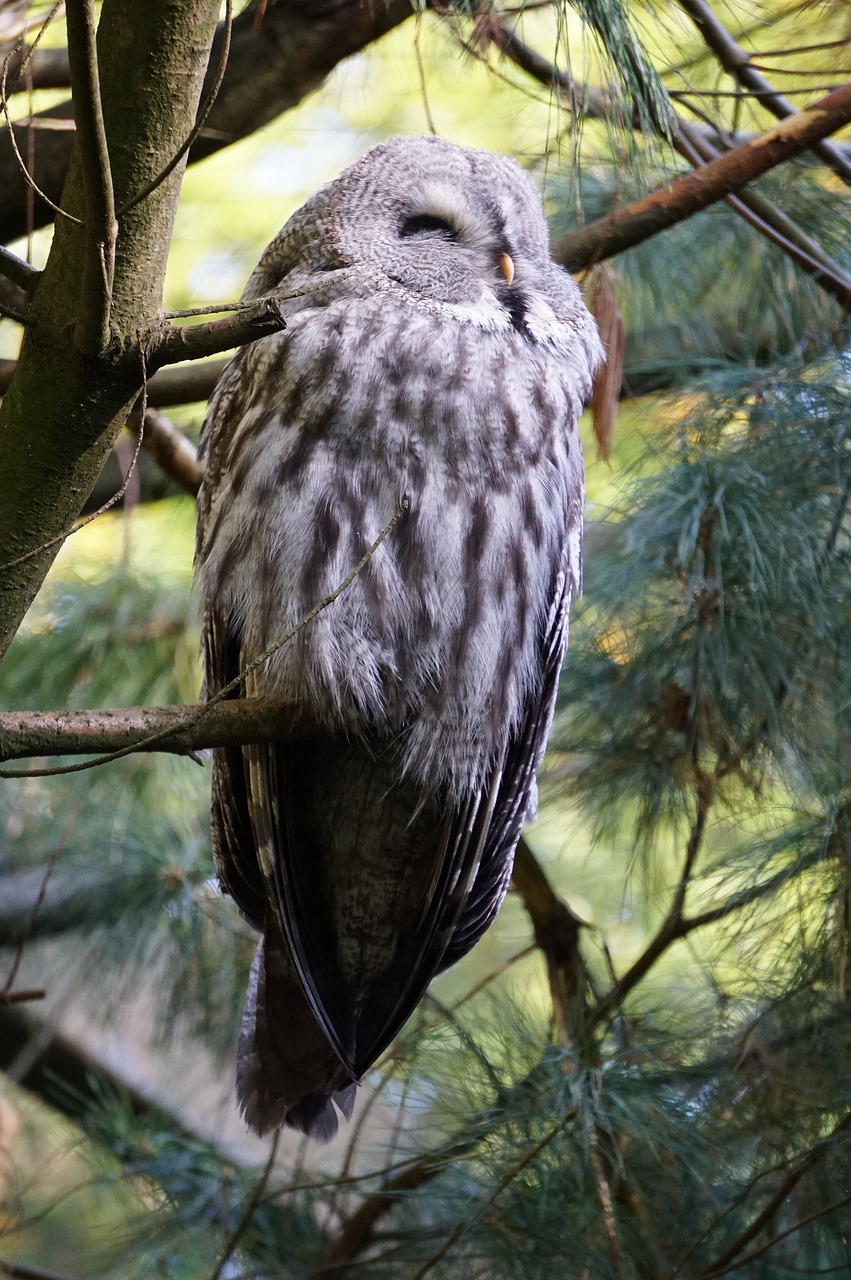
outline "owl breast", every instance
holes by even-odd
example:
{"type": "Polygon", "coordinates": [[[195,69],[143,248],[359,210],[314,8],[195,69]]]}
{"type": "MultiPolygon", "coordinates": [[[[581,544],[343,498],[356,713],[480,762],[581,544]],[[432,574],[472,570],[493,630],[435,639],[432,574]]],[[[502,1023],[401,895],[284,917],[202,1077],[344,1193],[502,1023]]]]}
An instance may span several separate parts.
{"type": "Polygon", "coordinates": [[[559,574],[578,574],[582,467],[575,423],[586,388],[565,376],[565,346],[578,338],[543,319],[518,326],[509,309],[411,305],[409,294],[391,287],[368,297],[347,298],[298,312],[285,332],[241,350],[224,376],[213,411],[226,418],[230,399],[240,410],[228,427],[220,480],[200,561],[206,590],[232,618],[248,656],[262,652],[340,584],[407,498],[406,512],[348,589],[270,660],[256,689],[311,707],[321,726],[393,741],[404,771],[420,783],[458,794],[477,783],[516,726],[541,677],[540,643],[559,574]]]}

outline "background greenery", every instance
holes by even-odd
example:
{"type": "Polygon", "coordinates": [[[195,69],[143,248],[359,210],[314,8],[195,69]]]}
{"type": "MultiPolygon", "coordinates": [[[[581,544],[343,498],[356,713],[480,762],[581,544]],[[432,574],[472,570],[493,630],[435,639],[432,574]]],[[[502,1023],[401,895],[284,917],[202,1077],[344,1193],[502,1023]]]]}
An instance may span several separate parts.
{"type": "MultiPolygon", "coordinates": [[[[437,984],[401,1042],[370,1076],[360,1116],[333,1147],[313,1150],[287,1137],[273,1150],[248,1140],[230,1109],[232,1058],[252,939],[212,884],[204,761],[135,756],[85,774],[0,785],[0,937],[19,984],[48,988],[48,1013],[89,1057],[79,1078],[56,1069],[35,1094],[11,1084],[0,1103],[0,1254],[16,1265],[82,1276],[509,1276],[751,1278],[845,1274],[851,1267],[851,1068],[847,970],[851,930],[851,736],[849,710],[849,358],[841,309],[777,248],[721,204],[616,259],[614,292],[626,329],[624,389],[610,465],[597,460],[590,421],[584,422],[590,518],[584,602],[576,611],[538,822],[526,835],[552,890],[543,914],[521,881],[483,944],[437,984]]],[[[476,28],[422,16],[340,66],[317,92],[268,127],[188,170],[172,247],[166,305],[174,308],[234,299],[268,239],[309,193],[384,135],[435,128],[448,139],[516,154],[538,179],[555,235],[661,185],[684,166],[657,137],[567,113],[552,93],[472,39],[476,28]]],[[[97,707],[194,701],[198,687],[192,499],[178,493],[103,516],[69,540],[3,666],[3,708],[97,707]]],[[[646,104],[662,100],[624,63],[620,8],[590,3],[526,13],[524,36],[578,78],[646,104]]],[[[824,46],[795,57],[784,91],[832,82],[851,59],[849,16],[843,6],[737,2],[724,17],[758,49],[824,46]]],[[[758,188],[851,272],[848,187],[810,158],[767,177],[758,188]]],[[[632,4],[628,21],[662,80],[672,90],[730,88],[677,6],[632,4]]],[[[692,98],[720,130],[764,128],[767,119],[753,99],[692,98]]],[[[203,409],[194,405],[172,416],[195,436],[203,409]]],[[[15,326],[0,326],[11,355],[15,326]]]]}

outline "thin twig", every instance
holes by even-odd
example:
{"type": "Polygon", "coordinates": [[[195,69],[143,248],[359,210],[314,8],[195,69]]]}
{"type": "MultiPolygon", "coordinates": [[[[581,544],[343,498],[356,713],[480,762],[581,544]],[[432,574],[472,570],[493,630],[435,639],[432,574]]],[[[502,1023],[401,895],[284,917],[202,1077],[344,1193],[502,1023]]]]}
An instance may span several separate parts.
{"type": "MultiPolygon", "coordinates": [[[[51,199],[37,184],[31,174],[28,166],[21,155],[10,113],[6,85],[9,67],[14,54],[10,54],[4,61],[0,75],[0,103],[6,122],[10,144],[17,164],[28,187],[59,215],[77,225],[83,226],[82,220],[64,210],[51,199]]],[[[50,21],[58,6],[57,4],[48,16],[45,25],[50,21]]]]}
{"type": "Polygon", "coordinates": [[[574,1117],[572,1108],[557,1126],[525,1153],[521,1160],[516,1163],[501,1180],[493,1192],[471,1217],[457,1225],[430,1259],[411,1276],[409,1280],[422,1280],[448,1253],[457,1243],[481,1218],[485,1212],[522,1172],[560,1134],[574,1117]]]}
{"type": "Polygon", "coordinates": [[[713,1280],[723,1274],[727,1274],[749,1264],[767,1252],[778,1243],[801,1230],[812,1223],[851,1203],[851,1193],[811,1213],[788,1228],[772,1236],[760,1246],[729,1266],[725,1267],[723,1271],[705,1272],[700,1276],[698,1280],[713,1280]]]}
{"type": "Polygon", "coordinates": [[[702,844],[707,819],[712,800],[712,791],[706,786],[698,786],[696,815],[687,844],[683,867],[671,905],[663,923],[642,953],[630,968],[588,1014],[588,1030],[596,1026],[623,1003],[626,996],[644,977],[650,969],[671,945],[682,937],[685,918],[683,912],[688,885],[702,844]]]}
{"type": "Polygon", "coordinates": [[[224,1267],[235,1251],[239,1242],[262,1198],[276,1158],[281,1132],[280,1128],[275,1133],[271,1143],[268,1157],[262,1173],[255,1186],[241,1218],[232,1233],[211,1275],[210,1280],[219,1280],[224,1267]]]}
{"type": "Polygon", "coordinates": [[[698,1280],[711,1280],[731,1269],[731,1265],[740,1253],[768,1224],[807,1172],[827,1154],[832,1140],[851,1126],[851,1112],[836,1125],[829,1135],[808,1151],[795,1168],[790,1171],[764,1207],[755,1217],[749,1225],[698,1278],[698,1280]]]}
{"type": "Polygon", "coordinates": [[[72,1280],[68,1275],[28,1264],[0,1259],[0,1273],[18,1280],[72,1280]]]}

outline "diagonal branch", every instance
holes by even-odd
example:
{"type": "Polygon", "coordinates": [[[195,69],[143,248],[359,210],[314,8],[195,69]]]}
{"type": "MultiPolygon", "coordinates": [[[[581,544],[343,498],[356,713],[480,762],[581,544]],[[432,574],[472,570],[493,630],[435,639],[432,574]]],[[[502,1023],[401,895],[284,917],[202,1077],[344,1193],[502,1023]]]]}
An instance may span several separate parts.
{"type": "MultiPolygon", "coordinates": [[[[738,194],[725,196],[727,204],[761,234],[769,239],[790,257],[845,308],[851,310],[851,276],[828,257],[817,243],[803,233],[792,220],[757,191],[745,188],[738,194]]],[[[608,121],[620,118],[621,110],[611,97],[597,88],[580,84],[527,45],[503,22],[493,22],[488,26],[487,36],[504,56],[539,82],[556,91],[575,112],[579,107],[592,118],[608,121]]],[[[675,115],[672,120],[671,145],[697,168],[719,156],[716,144],[720,140],[716,132],[694,125],[675,115]]],[[[635,129],[640,123],[634,119],[631,124],[635,129]]]]}
{"type": "Polygon", "coordinates": [[[271,297],[258,299],[240,307],[221,319],[201,324],[166,328],[159,344],[150,357],[152,367],[211,356],[285,329],[286,322],[278,299],[271,297]]]}
{"type": "Polygon", "coordinates": [[[683,175],[666,188],[634,202],[618,212],[590,223],[561,237],[553,246],[553,255],[571,271],[577,271],[634,246],[720,200],[810,147],[814,141],[828,136],[851,121],[851,83],[836,90],[797,115],[786,119],[764,133],[724,154],[692,173],[683,175]]]}
{"type": "MultiPolygon", "coordinates": [[[[715,15],[706,0],[678,0],[681,6],[693,20],[706,44],[716,56],[724,69],[742,86],[758,94],[760,103],[781,120],[798,113],[796,107],[775,89],[751,63],[748,55],[736,42],[715,15]]],[[[845,182],[851,186],[851,164],[840,150],[827,141],[817,141],[809,148],[845,182]]]]}

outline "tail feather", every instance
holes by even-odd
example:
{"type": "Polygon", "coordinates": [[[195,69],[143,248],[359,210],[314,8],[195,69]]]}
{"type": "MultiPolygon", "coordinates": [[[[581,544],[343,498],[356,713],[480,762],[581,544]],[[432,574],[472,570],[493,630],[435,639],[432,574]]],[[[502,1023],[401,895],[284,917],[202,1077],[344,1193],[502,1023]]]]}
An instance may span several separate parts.
{"type": "Polygon", "coordinates": [[[341,1064],[314,1018],[291,964],[283,941],[271,932],[258,944],[251,970],[237,1054],[237,1091],[241,1109],[249,1128],[262,1135],[284,1124],[322,1142],[331,1141],[338,1129],[338,1111],[348,1120],[352,1112],[357,1086],[341,1064]]]}

